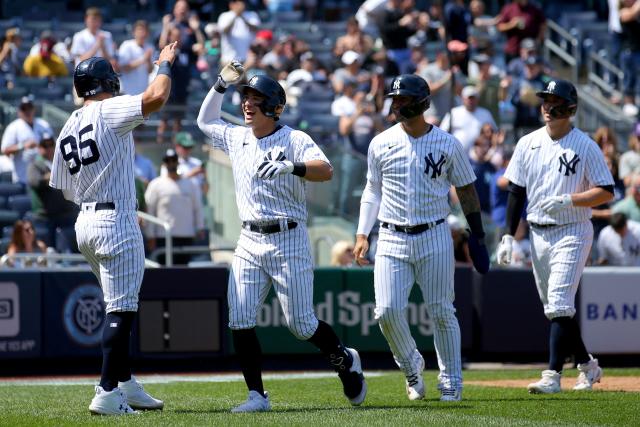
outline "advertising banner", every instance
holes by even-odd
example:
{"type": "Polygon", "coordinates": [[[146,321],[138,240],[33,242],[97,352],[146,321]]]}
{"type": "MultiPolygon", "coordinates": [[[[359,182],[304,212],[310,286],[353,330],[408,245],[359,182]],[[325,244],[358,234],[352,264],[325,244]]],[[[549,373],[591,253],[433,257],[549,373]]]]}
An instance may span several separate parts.
{"type": "Polygon", "coordinates": [[[36,272],[10,272],[0,275],[0,358],[22,358],[39,357],[42,353],[41,324],[41,291],[40,274],[36,272]]]}
{"type": "Polygon", "coordinates": [[[640,268],[635,267],[591,267],[584,270],[580,292],[579,314],[582,334],[587,349],[593,353],[608,354],[640,353],[640,268]]]}

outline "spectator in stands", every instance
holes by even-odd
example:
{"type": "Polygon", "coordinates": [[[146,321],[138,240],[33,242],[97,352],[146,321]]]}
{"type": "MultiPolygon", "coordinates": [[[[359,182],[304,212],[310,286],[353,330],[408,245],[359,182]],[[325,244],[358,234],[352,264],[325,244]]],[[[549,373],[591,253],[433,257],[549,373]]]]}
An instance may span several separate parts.
{"type": "Polygon", "coordinates": [[[206,62],[208,67],[210,81],[217,77],[216,71],[219,69],[219,63],[221,52],[221,38],[217,23],[210,23],[205,26],[204,31],[207,39],[206,39],[203,51],[202,50],[200,59],[202,59],[206,62]]]}
{"type": "Polygon", "coordinates": [[[444,15],[443,13],[446,36],[446,40],[457,40],[468,44],[468,30],[472,23],[472,16],[470,11],[467,7],[464,0],[448,0],[444,7],[444,15]]]}
{"type": "Polygon", "coordinates": [[[598,237],[597,243],[598,265],[619,266],[640,266],[640,222],[628,220],[624,213],[617,213],[612,215],[610,225],[603,228],[598,237]]]}
{"type": "Polygon", "coordinates": [[[618,145],[617,138],[615,132],[612,128],[605,126],[601,126],[594,132],[593,138],[605,156],[612,156],[617,157],[619,153],[618,152],[618,145]]]}
{"type": "Polygon", "coordinates": [[[526,59],[525,78],[516,80],[510,89],[511,97],[511,102],[515,108],[515,115],[514,126],[517,137],[539,128],[542,125],[540,111],[541,99],[536,96],[536,92],[543,90],[550,78],[543,71],[543,63],[541,58],[537,57],[530,57],[526,59]]]}
{"type": "Polygon", "coordinates": [[[591,220],[594,228],[594,236],[597,236],[602,229],[608,225],[612,215],[612,206],[624,198],[626,189],[623,182],[619,178],[617,158],[616,154],[605,155],[605,160],[608,167],[614,180],[614,198],[610,201],[604,204],[592,208],[592,216],[591,220]]]}
{"type": "Polygon", "coordinates": [[[265,55],[271,51],[273,39],[273,32],[270,30],[261,30],[256,33],[255,38],[251,44],[244,64],[246,69],[257,68],[264,68],[262,61],[265,55]]]}
{"type": "Polygon", "coordinates": [[[202,203],[202,195],[206,193],[208,188],[206,178],[206,170],[202,161],[196,157],[192,156],[192,152],[195,142],[192,136],[189,132],[179,132],[176,136],[175,150],[179,158],[178,173],[182,178],[186,178],[191,180],[199,194],[199,199],[202,203]]]}
{"type": "Polygon", "coordinates": [[[472,58],[473,62],[478,65],[478,72],[476,77],[469,79],[469,84],[475,86],[478,91],[478,105],[490,111],[493,117],[499,120],[500,116],[499,103],[507,98],[507,90],[501,83],[501,76],[491,73],[491,56],[484,54],[478,54],[472,58]]]}
{"type": "Polygon", "coordinates": [[[495,172],[495,168],[490,161],[490,157],[491,141],[480,134],[475,140],[473,148],[469,154],[470,162],[477,178],[474,183],[480,204],[481,212],[487,215],[491,215],[491,183],[494,177],[495,172]]]}
{"type": "Polygon", "coordinates": [[[41,40],[53,39],[55,42],[51,51],[61,59],[63,60],[64,64],[70,67],[73,66],[73,59],[67,45],[64,40],[56,40],[56,38],[50,30],[46,30],[41,33],[40,40],[32,46],[30,50],[29,55],[36,55],[40,53],[42,48],[41,44],[41,40]]]}
{"type": "MultiPolygon", "coordinates": [[[[502,154],[502,163],[493,176],[491,183],[490,190],[491,216],[492,221],[495,228],[495,235],[499,240],[506,231],[506,208],[509,191],[508,190],[509,180],[504,177],[504,174],[513,154],[513,148],[509,147],[502,154]]],[[[499,241],[492,242],[497,246],[499,241]]]]}
{"type": "Polygon", "coordinates": [[[418,73],[427,81],[431,90],[431,103],[430,107],[425,113],[425,117],[428,122],[434,124],[439,124],[444,117],[454,106],[455,93],[462,87],[465,80],[458,67],[450,67],[449,57],[447,52],[444,48],[436,50],[436,56],[435,61],[429,64],[418,73]]]}
{"type": "MultiPolygon", "coordinates": [[[[174,5],[172,13],[164,16],[162,20],[162,27],[158,43],[159,48],[162,49],[168,44],[178,39],[180,40],[181,50],[179,59],[182,64],[187,64],[190,69],[194,68],[198,58],[198,53],[194,46],[198,43],[201,47],[205,42],[205,38],[200,28],[200,21],[196,13],[191,13],[187,0],[177,0],[174,5]],[[174,29],[179,29],[179,36],[176,36],[174,29]]],[[[174,74],[173,82],[175,85],[176,79],[174,74]]],[[[175,73],[175,66],[173,69],[175,73]]]]}
{"type": "Polygon", "coordinates": [[[265,68],[271,70],[271,71],[282,70],[287,62],[287,57],[285,54],[285,44],[289,42],[289,38],[286,36],[280,36],[276,41],[271,48],[262,58],[259,63],[261,68],[265,68]]]}
{"type": "Polygon", "coordinates": [[[496,129],[489,123],[485,123],[481,128],[480,135],[484,137],[487,140],[491,142],[491,147],[486,155],[497,170],[502,166],[504,152],[510,149],[505,144],[506,133],[504,129],[496,129]]]}
{"type": "Polygon", "coordinates": [[[542,10],[538,7],[527,0],[515,0],[503,7],[499,15],[500,19],[497,25],[497,29],[505,35],[507,39],[504,51],[507,59],[507,63],[512,59],[518,56],[518,52],[521,41],[526,38],[536,39],[539,43],[543,42],[546,25],[546,19],[542,10]]]}
{"type": "Polygon", "coordinates": [[[525,38],[520,42],[519,56],[516,57],[510,60],[507,65],[507,74],[515,79],[525,78],[526,74],[526,62],[529,57],[538,57],[542,62],[543,68],[543,72],[548,75],[552,75],[555,74],[551,66],[540,57],[538,48],[534,39],[530,38],[525,38]]]}
{"type": "Polygon", "coordinates": [[[635,221],[640,222],[640,174],[637,173],[632,175],[628,189],[628,195],[622,200],[614,204],[612,211],[614,213],[624,213],[628,219],[635,221]]]}
{"type": "Polygon", "coordinates": [[[187,102],[189,81],[191,77],[192,65],[189,61],[190,56],[187,46],[182,45],[182,37],[183,31],[177,26],[171,26],[167,35],[168,44],[175,42],[177,43],[177,56],[171,68],[172,72],[172,80],[170,96],[164,108],[160,114],[160,120],[157,129],[157,143],[163,143],[168,124],[169,118],[172,118],[172,135],[174,135],[182,129],[182,119],[184,118],[187,102]]]}
{"type": "Polygon", "coordinates": [[[102,23],[102,15],[99,8],[91,7],[86,10],[85,17],[85,29],[74,34],[71,49],[71,53],[76,65],[81,61],[93,57],[103,57],[111,62],[115,67],[115,48],[111,33],[101,29],[102,23]]]}
{"type": "Polygon", "coordinates": [[[482,0],[471,0],[469,6],[472,17],[472,30],[474,37],[479,38],[481,37],[491,39],[495,38],[496,32],[496,25],[498,24],[500,17],[498,16],[495,17],[485,14],[486,5],[482,0]]]}
{"type": "Polygon", "coordinates": [[[378,23],[384,12],[388,0],[365,0],[360,6],[357,11],[355,16],[362,31],[373,38],[377,38],[379,35],[378,23]]]}
{"type": "Polygon", "coordinates": [[[48,241],[53,244],[56,237],[56,228],[73,228],[78,214],[78,206],[74,203],[65,199],[62,192],[49,186],[50,173],[55,150],[55,139],[52,134],[44,133],[38,147],[38,155],[27,169],[27,180],[32,200],[32,208],[37,222],[45,226],[48,230],[48,241]]]}
{"type": "Polygon", "coordinates": [[[277,12],[291,12],[294,10],[295,2],[294,0],[263,0],[272,18],[277,21],[277,12]]]}
{"type": "Polygon", "coordinates": [[[0,85],[3,87],[14,88],[14,78],[22,73],[22,65],[18,55],[20,46],[22,42],[22,37],[21,39],[19,28],[12,27],[6,30],[4,36],[0,41],[0,85]]]}
{"type": "Polygon", "coordinates": [[[353,242],[345,240],[340,240],[333,245],[331,251],[331,256],[330,265],[336,267],[347,267],[352,266],[355,260],[353,253],[353,242]]]}
{"type": "MultiPolygon", "coordinates": [[[[44,241],[36,239],[35,229],[32,223],[27,220],[17,220],[14,225],[11,240],[7,250],[7,255],[14,255],[20,253],[31,253],[36,254],[41,253],[43,254],[47,252],[47,247],[44,241]]],[[[33,258],[8,260],[7,265],[14,267],[30,267],[35,265],[42,266],[46,266],[46,259],[39,257],[33,258]]]]}
{"type": "Polygon", "coordinates": [[[410,59],[410,50],[408,47],[407,42],[410,36],[417,32],[420,27],[420,21],[424,22],[424,18],[419,17],[423,14],[427,12],[420,13],[414,9],[413,1],[399,0],[388,0],[385,11],[381,13],[379,24],[379,33],[390,58],[399,66],[401,74],[407,72],[408,68],[411,64],[410,59]]]}
{"type": "Polygon", "coordinates": [[[147,157],[140,153],[140,145],[138,142],[135,146],[136,150],[134,157],[134,173],[135,177],[141,181],[145,189],[150,181],[157,177],[157,173],[156,168],[152,161],[147,157]]]}
{"type": "MultiPolygon", "coordinates": [[[[620,17],[620,0],[608,0],[608,29],[610,37],[610,43],[608,49],[608,60],[617,67],[622,69],[620,62],[620,57],[622,49],[623,38],[622,31],[622,27],[620,17]]],[[[617,77],[613,74],[609,74],[610,84],[617,85],[617,77]]],[[[611,97],[611,101],[614,103],[618,103],[622,100],[616,95],[611,97]]]]}
{"type": "Polygon", "coordinates": [[[69,71],[64,61],[54,51],[54,46],[57,44],[51,32],[44,32],[39,42],[40,50],[34,54],[30,53],[25,60],[23,67],[25,76],[40,78],[48,77],[49,78],[60,77],[68,75],[69,71]]]}
{"type": "Polygon", "coordinates": [[[637,99],[640,95],[640,0],[620,0],[620,19],[622,30],[622,51],[621,60],[624,73],[623,85],[624,101],[623,111],[626,116],[631,117],[637,117],[639,112],[637,99]]]}
{"type": "MultiPolygon", "coordinates": [[[[161,220],[171,224],[171,232],[174,246],[192,246],[196,236],[200,239],[204,238],[204,218],[197,190],[190,179],[182,178],[178,173],[178,156],[173,149],[168,149],[163,158],[163,165],[167,170],[167,176],[161,175],[150,182],[145,193],[145,199],[148,213],[157,217],[161,220]]],[[[157,226],[149,223],[147,233],[149,239],[147,243],[150,250],[166,246],[164,232],[157,226]]],[[[174,259],[174,264],[187,264],[191,258],[189,254],[175,254],[174,259]]],[[[164,257],[160,257],[160,262],[164,264],[164,257]]]]}
{"type": "Polygon", "coordinates": [[[348,51],[354,51],[361,55],[365,55],[370,51],[373,46],[373,39],[368,35],[361,31],[356,18],[351,16],[347,21],[346,25],[347,27],[347,31],[345,35],[339,37],[336,41],[334,49],[334,53],[338,58],[348,51]]]}
{"type": "Polygon", "coordinates": [[[121,92],[130,95],[137,95],[143,92],[148,85],[149,79],[149,75],[153,69],[152,58],[154,51],[153,45],[148,42],[149,30],[147,22],[143,20],[137,20],[133,26],[133,39],[126,40],[120,46],[118,53],[118,63],[120,71],[121,92]]]}
{"type": "Polygon", "coordinates": [[[480,134],[482,127],[485,123],[490,123],[493,128],[497,128],[494,118],[488,110],[478,106],[478,99],[479,91],[473,86],[466,86],[462,91],[462,95],[463,105],[451,109],[450,113],[447,113],[442,121],[441,128],[449,132],[453,135],[462,143],[464,152],[468,153],[469,151],[480,134]]]}
{"type": "Polygon", "coordinates": [[[469,47],[467,43],[462,42],[458,40],[452,40],[447,43],[447,49],[449,53],[449,59],[452,67],[457,67],[464,74],[465,78],[468,76],[468,61],[469,63],[468,51],[469,47]]]}
{"type": "Polygon", "coordinates": [[[261,23],[259,16],[254,11],[247,11],[244,0],[233,0],[229,2],[229,11],[220,14],[218,21],[218,26],[222,35],[221,42],[221,63],[227,63],[234,59],[245,62],[249,48],[261,23]]]}
{"type": "Polygon", "coordinates": [[[354,51],[346,51],[341,58],[344,67],[336,69],[332,77],[332,82],[335,93],[341,93],[343,89],[343,86],[346,80],[355,80],[358,85],[368,84],[370,77],[370,73],[362,68],[363,58],[361,55],[354,51]]]}
{"type": "Polygon", "coordinates": [[[620,179],[624,181],[625,186],[629,186],[631,178],[634,173],[640,174],[640,121],[635,126],[634,130],[629,137],[628,144],[629,149],[620,156],[618,170],[620,179]]]}
{"type": "Polygon", "coordinates": [[[6,128],[2,137],[1,149],[3,154],[11,157],[13,161],[15,174],[13,178],[14,182],[27,184],[27,167],[34,159],[38,153],[37,147],[42,138],[45,133],[52,135],[53,131],[48,122],[41,118],[35,117],[36,109],[30,97],[23,97],[21,100],[17,110],[18,118],[9,124],[6,128]]]}

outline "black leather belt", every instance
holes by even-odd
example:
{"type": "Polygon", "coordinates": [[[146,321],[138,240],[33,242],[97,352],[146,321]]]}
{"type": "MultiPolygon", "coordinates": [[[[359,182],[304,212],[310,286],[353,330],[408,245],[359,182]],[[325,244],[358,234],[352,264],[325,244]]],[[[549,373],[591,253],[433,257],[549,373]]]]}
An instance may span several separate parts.
{"type": "Polygon", "coordinates": [[[381,223],[381,227],[408,234],[418,234],[428,230],[429,229],[441,224],[444,223],[445,219],[440,219],[434,222],[436,223],[431,223],[421,224],[413,226],[401,226],[388,223],[384,222],[381,223]]]}
{"type": "Polygon", "coordinates": [[[115,203],[113,202],[100,202],[95,204],[95,211],[102,210],[115,210],[115,203]]]}
{"type": "MultiPolygon", "coordinates": [[[[271,234],[279,232],[284,231],[284,230],[279,223],[269,224],[263,225],[246,222],[242,222],[242,227],[251,231],[263,234],[271,234]]],[[[297,227],[298,223],[294,221],[287,221],[287,229],[291,230],[297,227]]]]}
{"type": "Polygon", "coordinates": [[[557,224],[544,224],[530,223],[531,226],[537,228],[548,228],[557,226],[557,224]]]}

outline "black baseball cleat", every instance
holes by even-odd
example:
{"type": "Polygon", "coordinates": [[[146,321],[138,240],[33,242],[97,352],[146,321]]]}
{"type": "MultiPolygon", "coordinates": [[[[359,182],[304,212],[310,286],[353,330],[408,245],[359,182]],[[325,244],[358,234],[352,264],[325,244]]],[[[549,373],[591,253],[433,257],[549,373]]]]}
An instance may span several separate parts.
{"type": "Polygon", "coordinates": [[[359,406],[365,399],[367,391],[367,385],[363,374],[360,357],[357,351],[351,348],[345,348],[346,352],[351,356],[351,366],[349,367],[343,357],[330,358],[330,361],[343,384],[343,392],[353,406],[359,406]]]}

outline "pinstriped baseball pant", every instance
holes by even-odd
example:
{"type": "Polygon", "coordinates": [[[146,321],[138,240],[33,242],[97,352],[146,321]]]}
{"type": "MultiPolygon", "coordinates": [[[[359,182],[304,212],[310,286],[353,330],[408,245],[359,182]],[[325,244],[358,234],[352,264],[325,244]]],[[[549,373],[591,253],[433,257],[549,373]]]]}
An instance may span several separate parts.
{"type": "Polygon", "coordinates": [[[89,263],[102,288],[107,313],[115,311],[138,311],[138,296],[142,282],[145,264],[143,238],[139,227],[135,210],[81,210],[75,225],[78,247],[89,263]]]}
{"type": "Polygon", "coordinates": [[[454,273],[455,263],[450,229],[446,222],[420,234],[410,235],[381,228],[375,259],[374,278],[376,305],[375,313],[383,333],[399,366],[410,366],[416,347],[415,341],[411,335],[407,317],[408,298],[414,283],[419,284],[421,290],[434,326],[434,341],[440,372],[439,378],[440,386],[447,388],[462,388],[461,340],[460,329],[453,304],[454,298],[454,273]]]}
{"type": "Polygon", "coordinates": [[[314,334],[318,326],[318,320],[314,312],[313,299],[313,267],[307,230],[304,224],[301,223],[294,229],[266,235],[242,229],[234,256],[228,285],[229,325],[230,329],[247,329],[255,327],[258,310],[263,303],[272,284],[281,306],[288,328],[297,339],[306,340],[314,334]]]}
{"type": "Polygon", "coordinates": [[[589,255],[593,239],[593,227],[590,221],[581,222],[545,228],[531,227],[531,246],[533,270],[539,295],[544,307],[544,314],[550,319],[557,317],[572,317],[576,314],[575,303],[575,298],[582,273],[589,255]]]}

